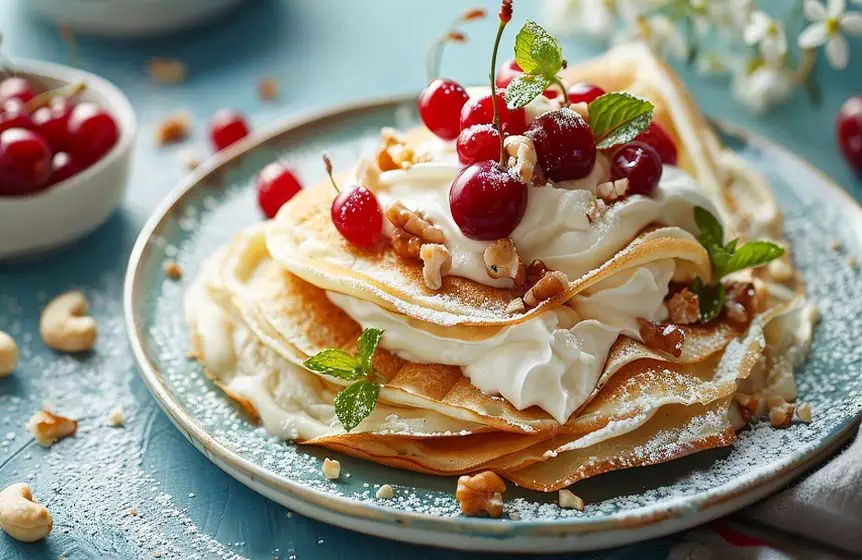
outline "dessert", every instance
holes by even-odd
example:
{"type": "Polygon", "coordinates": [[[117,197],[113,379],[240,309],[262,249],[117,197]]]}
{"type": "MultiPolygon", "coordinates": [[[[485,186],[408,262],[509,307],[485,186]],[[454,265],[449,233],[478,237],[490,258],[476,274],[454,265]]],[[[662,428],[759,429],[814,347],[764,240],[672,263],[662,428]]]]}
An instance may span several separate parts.
{"type": "MultiPolygon", "coordinates": [[[[187,293],[186,312],[196,353],[215,382],[274,435],[396,467],[430,474],[502,477],[530,489],[552,492],[610,470],[657,463],[734,442],[735,432],[755,417],[766,418],[768,400],[795,401],[794,365],[803,359],[814,319],[783,239],[780,213],[766,183],[721,144],[674,75],[642,44],[623,45],[592,61],[568,67],[554,38],[529,21],[515,39],[516,58],[484,88],[465,88],[450,80],[432,79],[418,100],[422,128],[401,132],[383,129],[379,149],[343,174],[332,175],[321,185],[296,191],[272,219],[245,230],[208,260],[187,293]],[[767,263],[779,262],[790,272],[777,281],[767,263]]],[[[494,54],[513,12],[508,0],[501,10],[494,54]]],[[[506,487],[501,481],[488,488],[492,499],[506,487]]],[[[483,500],[469,509],[488,511],[483,500]]]]}

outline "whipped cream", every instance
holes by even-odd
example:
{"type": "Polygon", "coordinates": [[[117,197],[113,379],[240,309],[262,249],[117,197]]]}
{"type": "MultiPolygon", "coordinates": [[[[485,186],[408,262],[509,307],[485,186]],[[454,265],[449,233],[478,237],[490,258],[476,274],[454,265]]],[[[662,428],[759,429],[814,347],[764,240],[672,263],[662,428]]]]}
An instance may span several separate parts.
{"type": "Polygon", "coordinates": [[[327,293],[330,300],[365,328],[375,327],[386,330],[381,346],[407,360],[423,363],[438,363],[459,366],[474,385],[484,392],[502,396],[519,410],[538,405],[562,424],[591,395],[601,374],[610,348],[620,334],[639,339],[637,317],[658,321],[666,319],[667,311],[663,303],[675,266],[671,258],[615,274],[572,299],[568,306],[549,311],[527,321],[501,329],[489,337],[468,340],[446,337],[423,329],[421,324],[366,301],[332,292],[327,293]]]}

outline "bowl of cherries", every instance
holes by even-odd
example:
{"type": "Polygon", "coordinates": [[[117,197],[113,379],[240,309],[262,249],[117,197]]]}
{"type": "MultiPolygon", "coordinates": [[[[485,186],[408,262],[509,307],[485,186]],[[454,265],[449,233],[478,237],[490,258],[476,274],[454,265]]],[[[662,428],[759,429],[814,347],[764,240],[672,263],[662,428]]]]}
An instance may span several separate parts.
{"type": "Polygon", "coordinates": [[[45,62],[17,61],[13,71],[0,69],[0,260],[25,256],[68,243],[94,230],[107,219],[122,201],[130,168],[132,146],[137,125],[134,112],[128,100],[120,90],[102,78],[80,70],[45,62]]]}

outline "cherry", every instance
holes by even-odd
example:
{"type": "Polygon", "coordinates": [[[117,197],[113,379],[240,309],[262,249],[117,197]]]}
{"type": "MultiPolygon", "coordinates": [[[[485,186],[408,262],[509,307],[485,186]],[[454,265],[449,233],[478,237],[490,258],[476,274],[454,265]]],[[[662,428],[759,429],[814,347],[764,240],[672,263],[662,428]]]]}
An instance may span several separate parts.
{"type": "Polygon", "coordinates": [[[606,93],[603,89],[593,84],[585,82],[579,82],[569,87],[567,91],[568,99],[570,103],[578,103],[582,102],[589,103],[600,96],[606,93]]]}
{"type": "Polygon", "coordinates": [[[678,153],[676,143],[664,127],[657,122],[653,121],[647,130],[638,135],[635,139],[648,145],[654,149],[658,154],[663,164],[672,165],[677,165],[678,153]]]}
{"type": "Polygon", "coordinates": [[[46,141],[35,133],[29,130],[18,128],[11,128],[0,133],[0,195],[23,195],[35,192],[46,185],[51,172],[51,151],[46,141]]]}
{"type": "Polygon", "coordinates": [[[54,151],[63,151],[69,147],[69,132],[68,128],[69,118],[74,107],[65,97],[58,96],[52,99],[48,105],[39,108],[33,113],[32,118],[34,130],[47,140],[54,151]]]}
{"type": "Polygon", "coordinates": [[[91,102],[82,102],[74,107],[69,116],[67,129],[68,133],[69,153],[83,168],[87,167],[100,159],[111,150],[118,140],[119,132],[116,122],[106,110],[91,102]]]}
{"type": "Polygon", "coordinates": [[[370,247],[377,244],[383,236],[383,216],[379,202],[374,194],[363,186],[359,185],[353,185],[340,191],[332,175],[332,165],[328,156],[324,154],[323,159],[327,173],[333,186],[338,193],[331,206],[331,218],[336,228],[347,241],[355,245],[363,247],[370,247]]]}
{"type": "Polygon", "coordinates": [[[0,104],[13,99],[25,103],[31,100],[36,94],[35,90],[30,82],[25,78],[13,76],[5,79],[0,83],[0,104]]]}
{"type": "Polygon", "coordinates": [[[449,196],[450,210],[454,220],[466,237],[477,240],[494,240],[508,237],[520,222],[526,211],[528,196],[527,186],[495,161],[486,160],[472,164],[462,169],[451,185],[449,196]]]}
{"type": "MultiPolygon", "coordinates": [[[[466,103],[461,109],[460,124],[462,130],[473,125],[482,124],[494,124],[494,113],[491,95],[489,94],[466,103]]],[[[504,135],[515,135],[523,133],[526,128],[526,114],[523,108],[509,110],[507,106],[502,92],[498,92],[496,96],[500,119],[500,124],[504,135]]]]}
{"type": "Polygon", "coordinates": [[[221,109],[215,113],[210,123],[210,138],[215,151],[220,151],[248,136],[250,130],[244,117],[239,113],[231,109],[221,109]]]}
{"type": "Polygon", "coordinates": [[[657,151],[647,144],[637,141],[632,141],[618,149],[613,155],[611,163],[611,175],[614,180],[625,178],[629,180],[629,194],[639,194],[648,196],[655,190],[662,175],[662,161],[657,151]]]}
{"type": "Polygon", "coordinates": [[[857,172],[862,173],[862,96],[853,96],[846,100],[839,111],[836,123],[837,140],[845,158],[857,172]]]}
{"type": "Polygon", "coordinates": [[[418,108],[420,116],[424,124],[432,133],[445,140],[453,140],[458,136],[460,129],[460,117],[462,108],[470,98],[464,88],[455,81],[446,79],[435,79],[424,88],[418,99],[418,108]]]}
{"type": "Polygon", "coordinates": [[[0,112],[0,132],[12,128],[18,128],[33,129],[34,125],[32,121],[31,116],[22,102],[16,99],[11,99],[2,104],[0,112]]]}
{"type": "Polygon", "coordinates": [[[51,172],[48,184],[54,185],[63,181],[77,174],[81,169],[68,153],[64,152],[56,152],[51,161],[51,172]]]}
{"type": "MultiPolygon", "coordinates": [[[[498,88],[505,89],[512,80],[524,73],[522,69],[515,59],[511,59],[502,64],[495,78],[495,83],[498,88]]],[[[547,89],[542,94],[549,99],[553,99],[557,97],[559,92],[552,87],[547,89]]]]}
{"type": "Polygon", "coordinates": [[[576,112],[568,108],[543,113],[533,121],[526,133],[534,142],[539,162],[547,177],[556,182],[583,178],[591,172],[596,159],[596,146],[592,131],[584,119],[576,112]]]}
{"type": "Polygon", "coordinates": [[[457,138],[456,147],[460,163],[466,165],[486,160],[496,160],[499,155],[499,135],[495,127],[489,124],[479,124],[463,129],[457,138]]]}
{"type": "Polygon", "coordinates": [[[274,162],[263,168],[257,176],[257,192],[259,207],[268,218],[273,218],[281,207],[302,189],[301,185],[293,171],[279,162],[274,162]]]}

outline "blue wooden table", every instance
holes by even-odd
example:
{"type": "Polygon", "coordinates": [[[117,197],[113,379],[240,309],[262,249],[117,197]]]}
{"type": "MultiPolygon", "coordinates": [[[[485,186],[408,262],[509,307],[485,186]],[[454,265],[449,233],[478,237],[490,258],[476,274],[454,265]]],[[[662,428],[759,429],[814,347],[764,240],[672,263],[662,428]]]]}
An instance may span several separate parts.
{"type": "MultiPolygon", "coordinates": [[[[299,558],[459,558],[463,553],[397,544],[331,527],[297,515],[236,483],[189,445],[161,412],[136,375],[122,326],[121,285],[129,249],[143,221],[185,173],[175,148],[159,149],[152,139],[155,123],[173,109],[187,109],[197,120],[190,144],[201,156],[209,153],[204,122],[217,109],[228,105],[246,113],[257,131],[294,114],[350,100],[418,90],[424,83],[423,48],[469,2],[458,0],[415,1],[259,0],[208,27],[170,38],[119,43],[79,38],[74,64],[110,78],[130,96],[142,122],[129,195],[122,209],[98,232],[40,262],[0,266],[0,328],[13,334],[23,351],[20,368],[12,377],[0,380],[0,486],[26,480],[54,514],[55,529],[46,541],[26,546],[0,535],[0,558],[299,558]],[[73,287],[86,289],[99,324],[100,336],[95,353],[83,358],[55,355],[38,340],[38,313],[50,296],[73,287]],[[35,444],[22,424],[44,401],[82,420],[78,435],[46,450],[35,444]],[[146,61],[154,56],[176,57],[189,64],[189,81],[173,87],[157,86],[147,78],[146,61]],[[259,101],[255,85],[266,74],[278,78],[282,98],[274,104],[259,101]],[[109,412],[120,405],[127,414],[126,428],[106,427],[109,412]]],[[[687,72],[683,73],[708,115],[734,122],[780,142],[813,162],[859,198],[862,188],[841,161],[833,141],[833,119],[842,100],[862,90],[862,72],[852,71],[839,75],[821,67],[825,93],[822,106],[810,107],[801,96],[768,116],[755,120],[731,102],[723,82],[708,82],[687,72]]],[[[26,0],[3,0],[0,11],[4,55],[69,62],[69,53],[54,27],[35,20],[25,8],[26,0]]],[[[473,83],[485,75],[493,24],[471,26],[472,45],[452,48],[444,60],[445,74],[473,83]]],[[[674,536],[602,554],[606,558],[665,557],[674,536]]],[[[594,46],[569,44],[564,52],[572,60],[595,53],[594,46]]],[[[520,3],[517,17],[539,17],[538,1],[520,3]]]]}

